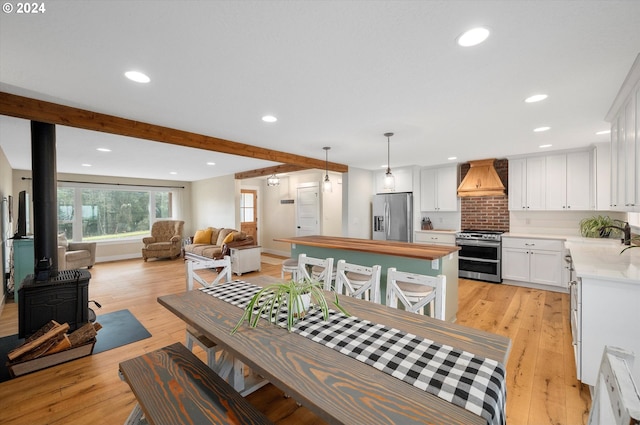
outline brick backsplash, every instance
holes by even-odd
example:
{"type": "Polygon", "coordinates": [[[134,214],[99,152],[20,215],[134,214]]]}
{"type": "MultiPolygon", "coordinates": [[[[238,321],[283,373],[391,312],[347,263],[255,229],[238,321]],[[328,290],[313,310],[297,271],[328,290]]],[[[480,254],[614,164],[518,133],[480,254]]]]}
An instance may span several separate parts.
{"type": "MultiPolygon", "coordinates": [[[[508,195],[502,196],[472,197],[465,197],[461,198],[461,229],[475,229],[492,230],[509,231],[509,220],[508,195]]],[[[497,159],[494,164],[497,172],[505,188],[508,188],[508,160],[504,159],[497,159]]],[[[460,177],[461,181],[467,173],[470,167],[468,163],[460,164],[460,177]]]]}

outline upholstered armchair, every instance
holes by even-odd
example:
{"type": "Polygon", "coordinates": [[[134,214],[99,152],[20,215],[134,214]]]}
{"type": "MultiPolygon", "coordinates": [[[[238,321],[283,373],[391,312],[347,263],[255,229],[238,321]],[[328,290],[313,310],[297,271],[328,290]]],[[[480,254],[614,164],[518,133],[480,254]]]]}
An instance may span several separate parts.
{"type": "Polygon", "coordinates": [[[65,234],[58,234],[58,270],[72,270],[86,267],[90,269],[95,264],[96,252],[96,242],[69,242],[66,238],[65,234]]]}
{"type": "Polygon", "coordinates": [[[150,258],[178,257],[181,253],[184,221],[178,220],[163,220],[154,222],[151,229],[151,237],[143,237],[144,248],[142,248],[142,255],[145,262],[150,258]]]}

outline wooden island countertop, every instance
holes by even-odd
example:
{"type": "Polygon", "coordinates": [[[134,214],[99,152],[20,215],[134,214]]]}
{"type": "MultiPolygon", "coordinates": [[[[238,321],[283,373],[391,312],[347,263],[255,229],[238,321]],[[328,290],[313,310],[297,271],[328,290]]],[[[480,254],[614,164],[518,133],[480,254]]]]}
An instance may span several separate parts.
{"type": "Polygon", "coordinates": [[[312,235],[314,236],[307,236],[284,238],[276,238],[275,241],[310,246],[339,249],[395,256],[425,260],[435,260],[446,256],[459,250],[458,246],[431,245],[402,242],[373,240],[354,238],[312,235]]]}

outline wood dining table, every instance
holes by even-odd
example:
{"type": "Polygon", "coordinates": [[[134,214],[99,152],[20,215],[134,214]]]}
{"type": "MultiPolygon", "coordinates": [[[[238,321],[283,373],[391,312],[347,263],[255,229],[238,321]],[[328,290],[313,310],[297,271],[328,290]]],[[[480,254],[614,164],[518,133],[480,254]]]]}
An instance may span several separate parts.
{"type": "MultiPolygon", "coordinates": [[[[216,343],[230,355],[247,366],[330,424],[487,424],[484,418],[333,349],[263,320],[254,329],[245,324],[232,336],[231,331],[244,314],[242,309],[199,290],[159,297],[157,302],[216,343]]],[[[352,316],[397,329],[446,345],[506,364],[511,345],[510,340],[506,337],[357,299],[339,295],[340,303],[352,316]]],[[[268,276],[242,279],[246,282],[264,286],[279,280],[268,276]]]]}

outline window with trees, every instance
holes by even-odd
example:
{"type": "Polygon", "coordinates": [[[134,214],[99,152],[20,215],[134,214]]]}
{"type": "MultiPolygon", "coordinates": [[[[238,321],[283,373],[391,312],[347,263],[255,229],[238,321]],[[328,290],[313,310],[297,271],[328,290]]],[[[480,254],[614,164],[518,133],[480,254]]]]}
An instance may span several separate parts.
{"type": "Polygon", "coordinates": [[[110,186],[103,187],[59,186],[57,191],[58,203],[58,233],[65,233],[68,239],[78,241],[119,240],[130,238],[139,238],[149,233],[151,225],[156,219],[167,219],[173,217],[172,202],[172,190],[160,188],[151,190],[133,187],[127,190],[120,187],[115,188],[110,186]]]}

